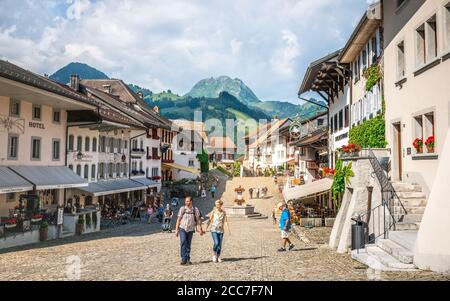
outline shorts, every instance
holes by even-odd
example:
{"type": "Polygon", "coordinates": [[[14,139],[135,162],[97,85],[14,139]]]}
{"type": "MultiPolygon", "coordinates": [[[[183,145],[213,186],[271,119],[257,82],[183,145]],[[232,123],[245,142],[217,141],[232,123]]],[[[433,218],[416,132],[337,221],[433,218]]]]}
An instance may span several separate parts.
{"type": "Polygon", "coordinates": [[[289,238],[290,233],[289,229],[288,231],[281,230],[281,238],[284,239],[289,238]]]}

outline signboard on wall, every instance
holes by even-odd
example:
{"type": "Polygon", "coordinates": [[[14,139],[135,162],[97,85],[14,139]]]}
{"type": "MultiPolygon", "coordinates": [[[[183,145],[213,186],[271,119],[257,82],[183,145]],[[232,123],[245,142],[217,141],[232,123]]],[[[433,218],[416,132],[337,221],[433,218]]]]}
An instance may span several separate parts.
{"type": "Polygon", "coordinates": [[[63,224],[64,208],[58,208],[57,223],[58,226],[63,224]]]}

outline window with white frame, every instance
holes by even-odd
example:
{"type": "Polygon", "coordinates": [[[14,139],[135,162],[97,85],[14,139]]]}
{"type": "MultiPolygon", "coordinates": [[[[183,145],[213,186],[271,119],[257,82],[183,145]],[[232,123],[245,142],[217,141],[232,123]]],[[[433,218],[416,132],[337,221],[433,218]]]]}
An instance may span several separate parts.
{"type": "Polygon", "coordinates": [[[40,121],[42,116],[41,117],[42,113],[41,111],[42,109],[40,105],[37,105],[33,104],[32,107],[32,118],[33,120],[37,120],[40,121]]]}
{"type": "Polygon", "coordinates": [[[41,138],[37,137],[32,137],[31,140],[31,160],[40,160],[41,158],[41,138]]]}
{"type": "Polygon", "coordinates": [[[405,78],[406,74],[405,57],[405,53],[404,40],[397,45],[397,79],[400,79],[398,80],[405,78]]]}
{"type": "Polygon", "coordinates": [[[55,123],[60,123],[61,119],[61,111],[58,109],[53,109],[52,116],[54,124],[55,123]]]}
{"type": "Polygon", "coordinates": [[[96,175],[96,165],[94,164],[92,164],[91,169],[91,181],[95,181],[96,175]]]}
{"type": "Polygon", "coordinates": [[[90,139],[89,137],[85,137],[85,151],[88,152],[90,151],[90,139]]]}
{"type": "Polygon", "coordinates": [[[97,152],[97,138],[94,137],[92,141],[92,152],[97,152]]]}
{"type": "Polygon", "coordinates": [[[159,168],[152,168],[152,177],[156,177],[159,176],[159,168]]]}
{"type": "Polygon", "coordinates": [[[86,164],[84,167],[84,179],[88,180],[89,178],[89,165],[86,164]]]}
{"type": "Polygon", "coordinates": [[[437,33],[436,14],[426,22],[417,28],[415,33],[416,39],[416,66],[419,67],[426,64],[430,62],[437,57],[438,52],[437,33]]]}
{"type": "MultiPolygon", "coordinates": [[[[426,144],[427,140],[435,138],[435,116],[434,112],[430,112],[424,114],[418,115],[414,117],[414,129],[413,127],[414,135],[414,139],[418,138],[423,140],[423,149],[427,149],[426,144]]],[[[435,153],[435,143],[433,143],[433,150],[427,150],[428,154],[429,153],[435,153]]]]}
{"type": "Polygon", "coordinates": [[[79,136],[77,138],[77,151],[81,152],[82,150],[82,138],[83,137],[79,136]]]}
{"type": "Polygon", "coordinates": [[[56,161],[60,160],[60,146],[61,144],[60,139],[53,139],[52,142],[52,158],[55,162],[56,161]]]}
{"type": "Polygon", "coordinates": [[[116,165],[116,175],[117,177],[121,177],[121,165],[122,164],[118,163],[116,165]]]}
{"type": "Polygon", "coordinates": [[[78,164],[76,167],[76,171],[77,175],[81,177],[81,172],[82,166],[78,164]]]}
{"type": "Polygon", "coordinates": [[[446,50],[450,50],[450,1],[444,8],[444,32],[446,44],[445,46],[446,50]]]}
{"type": "Polygon", "coordinates": [[[8,160],[17,160],[18,158],[19,137],[20,136],[13,134],[9,134],[8,137],[8,157],[7,155],[8,160]]]}
{"type": "Polygon", "coordinates": [[[115,169],[114,167],[116,166],[112,163],[109,163],[108,169],[109,173],[109,178],[113,178],[114,177],[115,169]]]}
{"type": "Polygon", "coordinates": [[[20,100],[14,99],[10,99],[10,116],[15,117],[20,117],[20,100]]]}
{"type": "Polygon", "coordinates": [[[98,178],[100,179],[104,179],[105,177],[105,165],[104,163],[100,163],[99,165],[98,178]]]}

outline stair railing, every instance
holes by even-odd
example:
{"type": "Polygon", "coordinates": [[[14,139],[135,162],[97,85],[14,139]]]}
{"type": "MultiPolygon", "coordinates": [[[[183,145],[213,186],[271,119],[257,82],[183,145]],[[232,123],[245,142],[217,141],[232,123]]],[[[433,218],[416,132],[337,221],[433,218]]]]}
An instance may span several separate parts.
{"type": "Polygon", "coordinates": [[[373,233],[378,227],[378,235],[373,234],[366,237],[367,243],[374,243],[376,239],[382,236],[386,239],[389,235],[389,231],[396,228],[396,224],[403,221],[404,217],[407,213],[405,208],[395,190],[391,182],[383,169],[378,159],[375,155],[372,149],[364,149],[362,154],[360,157],[365,159],[369,159],[375,175],[380,185],[381,189],[382,203],[379,205],[373,208],[367,213],[361,215],[361,218],[367,216],[371,219],[373,233]],[[376,223],[377,219],[379,223],[376,223]]]}

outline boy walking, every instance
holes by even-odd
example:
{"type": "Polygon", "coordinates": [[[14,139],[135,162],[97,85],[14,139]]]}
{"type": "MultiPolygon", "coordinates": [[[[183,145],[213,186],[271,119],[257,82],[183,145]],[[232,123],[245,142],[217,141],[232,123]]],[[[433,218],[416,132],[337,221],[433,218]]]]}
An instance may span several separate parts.
{"type": "Polygon", "coordinates": [[[284,202],[280,202],[277,206],[282,212],[281,216],[280,217],[280,223],[281,237],[283,241],[283,246],[277,251],[282,252],[286,251],[286,245],[289,244],[289,246],[288,250],[291,251],[294,247],[294,243],[293,245],[289,238],[291,228],[290,213],[285,203],[284,202]]]}

